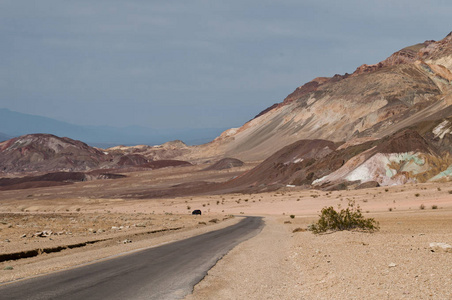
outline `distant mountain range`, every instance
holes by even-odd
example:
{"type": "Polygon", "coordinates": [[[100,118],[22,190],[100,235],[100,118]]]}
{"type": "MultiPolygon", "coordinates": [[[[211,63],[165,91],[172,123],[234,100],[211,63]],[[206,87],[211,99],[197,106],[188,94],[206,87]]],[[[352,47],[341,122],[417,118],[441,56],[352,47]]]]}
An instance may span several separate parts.
{"type": "Polygon", "coordinates": [[[154,129],[137,126],[122,127],[100,126],[86,126],[76,125],[45,117],[15,112],[4,108],[0,110],[0,141],[27,134],[42,133],[50,134],[82,141],[90,145],[104,148],[119,145],[136,145],[140,144],[153,145],[161,144],[173,140],[182,140],[189,145],[195,145],[209,142],[223,132],[226,128],[178,129],[154,129]]]}

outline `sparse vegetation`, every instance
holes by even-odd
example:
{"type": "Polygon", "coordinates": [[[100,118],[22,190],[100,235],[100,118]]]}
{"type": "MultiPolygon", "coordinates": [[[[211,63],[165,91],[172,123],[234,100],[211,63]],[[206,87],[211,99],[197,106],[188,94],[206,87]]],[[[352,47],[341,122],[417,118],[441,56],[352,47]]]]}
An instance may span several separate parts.
{"type": "Polygon", "coordinates": [[[294,219],[295,217],[296,216],[292,214],[291,216],[290,214],[290,218],[294,219]]]}
{"type": "Polygon", "coordinates": [[[423,204],[421,204],[419,208],[422,210],[426,209],[425,208],[425,205],[423,204]]]}
{"type": "Polygon", "coordinates": [[[417,193],[416,192],[415,197],[419,197],[420,195],[421,194],[417,193]]]}
{"type": "Polygon", "coordinates": [[[436,205],[432,205],[431,209],[432,208],[433,209],[437,209],[439,207],[436,205]]]}
{"type": "Polygon", "coordinates": [[[332,206],[328,207],[324,207],[321,211],[320,218],[316,223],[309,226],[308,229],[309,230],[316,234],[323,233],[329,231],[354,230],[361,230],[371,232],[379,230],[379,223],[372,218],[365,218],[362,214],[360,206],[355,206],[355,201],[349,201],[347,209],[341,209],[338,213],[332,206]]]}
{"type": "Polygon", "coordinates": [[[215,218],[210,220],[209,221],[209,222],[214,223],[218,223],[219,221],[219,219],[215,218]]]}
{"type": "Polygon", "coordinates": [[[300,232],[305,232],[306,230],[302,228],[298,227],[296,228],[292,231],[293,233],[300,232]]]}

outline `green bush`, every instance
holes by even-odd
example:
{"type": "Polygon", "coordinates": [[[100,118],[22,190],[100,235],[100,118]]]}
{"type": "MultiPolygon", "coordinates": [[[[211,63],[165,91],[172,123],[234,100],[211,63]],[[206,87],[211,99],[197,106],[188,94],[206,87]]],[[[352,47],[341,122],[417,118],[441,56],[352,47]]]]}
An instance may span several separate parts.
{"type": "Polygon", "coordinates": [[[355,206],[355,201],[349,201],[347,209],[341,209],[338,213],[332,206],[326,207],[321,210],[320,218],[316,223],[309,226],[308,229],[314,233],[323,233],[329,231],[354,230],[360,230],[367,231],[371,232],[379,230],[379,223],[372,218],[364,218],[364,217],[359,206],[355,206]]]}

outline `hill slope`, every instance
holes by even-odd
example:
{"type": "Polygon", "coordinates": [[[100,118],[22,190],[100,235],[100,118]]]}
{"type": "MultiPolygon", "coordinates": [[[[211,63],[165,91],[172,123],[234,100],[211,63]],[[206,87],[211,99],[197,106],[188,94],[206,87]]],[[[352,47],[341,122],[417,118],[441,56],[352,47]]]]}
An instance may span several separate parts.
{"type": "Polygon", "coordinates": [[[385,60],[375,65],[362,65],[353,74],[339,75],[329,78],[318,78],[298,88],[281,103],[266,110],[254,119],[239,128],[226,131],[212,143],[200,147],[201,152],[236,157],[242,160],[262,160],[283,147],[301,139],[323,139],[338,142],[360,137],[370,137],[381,138],[421,121],[434,120],[450,116],[452,112],[452,36],[450,33],[446,38],[438,42],[430,41],[403,49],[395,53],[385,60]]]}

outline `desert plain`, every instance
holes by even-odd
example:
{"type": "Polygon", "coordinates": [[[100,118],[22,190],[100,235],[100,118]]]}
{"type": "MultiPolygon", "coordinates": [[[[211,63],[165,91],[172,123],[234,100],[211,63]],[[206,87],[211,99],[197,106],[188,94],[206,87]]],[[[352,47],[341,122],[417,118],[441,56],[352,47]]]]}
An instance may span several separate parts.
{"type": "Polygon", "coordinates": [[[79,182],[69,185],[0,191],[0,284],[23,279],[105,259],[178,240],[234,224],[247,215],[263,216],[266,225],[259,234],[237,246],[219,261],[186,299],[452,299],[452,253],[430,248],[431,242],[452,244],[452,182],[415,184],[354,190],[328,191],[302,189],[298,187],[288,187],[274,191],[250,194],[203,191],[195,188],[192,196],[189,192],[193,182],[225,182],[256,165],[251,163],[231,169],[206,171],[203,165],[124,173],[125,178],[79,182]],[[380,230],[376,232],[345,231],[316,235],[305,229],[315,222],[323,206],[345,207],[351,201],[360,206],[365,217],[373,218],[379,222],[380,230]],[[186,196],[171,193],[175,186],[189,187],[186,196]],[[193,209],[202,209],[202,216],[191,216],[193,209]]]}

